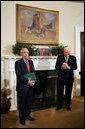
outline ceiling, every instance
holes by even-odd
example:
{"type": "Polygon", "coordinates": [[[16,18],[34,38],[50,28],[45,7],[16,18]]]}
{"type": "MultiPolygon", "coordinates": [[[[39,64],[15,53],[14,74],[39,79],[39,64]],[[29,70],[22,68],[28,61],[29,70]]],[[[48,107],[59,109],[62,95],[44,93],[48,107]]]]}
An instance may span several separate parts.
{"type": "Polygon", "coordinates": [[[69,2],[73,2],[84,3],[84,1],[67,1],[69,2]]]}

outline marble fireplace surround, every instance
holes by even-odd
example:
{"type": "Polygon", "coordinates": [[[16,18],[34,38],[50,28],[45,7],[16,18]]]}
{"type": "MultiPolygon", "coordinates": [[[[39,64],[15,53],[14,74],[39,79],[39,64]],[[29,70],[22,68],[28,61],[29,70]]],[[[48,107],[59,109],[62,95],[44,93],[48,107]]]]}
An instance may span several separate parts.
{"type": "MultiPolygon", "coordinates": [[[[11,90],[12,92],[12,93],[10,97],[12,98],[11,101],[11,106],[10,110],[16,110],[17,108],[17,100],[16,85],[16,81],[15,66],[15,61],[20,59],[22,57],[20,56],[4,56],[4,58],[5,64],[4,62],[5,66],[5,78],[7,81],[8,83],[9,81],[8,86],[11,90]]],[[[55,68],[55,67],[57,56],[31,56],[28,58],[32,59],[35,67],[35,70],[38,70],[36,71],[41,70],[54,70],[55,68]]]]}

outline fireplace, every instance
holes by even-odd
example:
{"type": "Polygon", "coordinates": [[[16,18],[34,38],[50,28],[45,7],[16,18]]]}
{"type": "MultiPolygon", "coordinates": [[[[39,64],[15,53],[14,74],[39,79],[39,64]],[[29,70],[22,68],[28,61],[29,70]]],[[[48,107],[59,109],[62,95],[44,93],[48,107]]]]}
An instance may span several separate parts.
{"type": "Polygon", "coordinates": [[[45,109],[43,108],[51,107],[55,106],[57,101],[56,99],[57,93],[57,71],[55,70],[37,70],[39,71],[35,71],[36,77],[37,77],[37,81],[34,87],[33,94],[32,106],[32,110],[45,109]]]}
{"type": "MultiPolygon", "coordinates": [[[[57,83],[56,85],[57,77],[57,71],[55,69],[55,65],[57,57],[55,56],[33,56],[29,58],[32,59],[35,67],[35,73],[37,77],[37,81],[38,80],[34,87],[33,94],[33,98],[32,109],[34,110],[40,108],[45,108],[46,106],[50,106],[50,107],[56,104],[56,93],[57,83]]],[[[10,88],[12,92],[11,96],[9,97],[13,98],[11,100],[11,109],[9,110],[16,110],[17,108],[17,97],[16,86],[16,82],[15,65],[15,61],[20,59],[22,57],[18,56],[6,56],[4,57],[4,61],[5,69],[4,78],[8,83],[8,88],[10,88]]]]}

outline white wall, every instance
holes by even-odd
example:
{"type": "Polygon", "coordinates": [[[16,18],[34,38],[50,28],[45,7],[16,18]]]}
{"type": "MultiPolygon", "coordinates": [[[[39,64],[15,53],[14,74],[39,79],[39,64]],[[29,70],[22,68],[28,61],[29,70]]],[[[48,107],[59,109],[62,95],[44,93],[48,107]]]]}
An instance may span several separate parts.
{"type": "Polygon", "coordinates": [[[68,45],[71,49],[72,54],[75,54],[74,51],[75,40],[74,35],[75,34],[74,30],[75,26],[84,26],[84,4],[82,3],[71,2],[59,1],[1,1],[1,38],[1,51],[2,55],[12,55],[12,50],[11,46],[16,43],[16,4],[20,4],[28,6],[37,7],[44,9],[55,10],[55,11],[59,11],[59,43],[61,43],[65,45],[68,45]]]}
{"type": "MultiPolygon", "coordinates": [[[[77,53],[76,50],[77,50],[76,47],[75,32],[75,27],[84,27],[84,3],[75,2],[57,1],[1,1],[1,52],[2,56],[9,55],[13,55],[12,50],[12,44],[13,46],[16,42],[16,4],[19,4],[29,6],[36,7],[44,9],[52,10],[57,11],[59,11],[59,43],[62,43],[64,45],[68,45],[71,49],[71,54],[73,54],[77,56],[76,53],[77,53]]],[[[2,61],[1,68],[2,72],[1,73],[2,80],[1,81],[1,86],[4,87],[4,81],[3,81],[5,77],[4,70],[5,72],[4,62],[4,58],[2,58],[1,61],[2,61]]]]}

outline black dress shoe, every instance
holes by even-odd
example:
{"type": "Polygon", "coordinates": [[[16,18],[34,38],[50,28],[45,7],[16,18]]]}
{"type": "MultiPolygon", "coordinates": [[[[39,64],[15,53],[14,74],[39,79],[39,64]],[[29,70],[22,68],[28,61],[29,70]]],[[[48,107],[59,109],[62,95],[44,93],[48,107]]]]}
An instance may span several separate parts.
{"type": "Polygon", "coordinates": [[[70,111],[71,111],[71,108],[70,107],[66,107],[67,110],[70,111]]]}
{"type": "Polygon", "coordinates": [[[57,107],[56,110],[57,111],[63,108],[61,107],[57,107]]]}
{"type": "Polygon", "coordinates": [[[29,120],[31,121],[34,121],[35,119],[33,117],[29,116],[25,118],[29,120]]]}
{"type": "Polygon", "coordinates": [[[20,123],[23,125],[25,125],[25,121],[24,120],[20,120],[20,123]]]}

